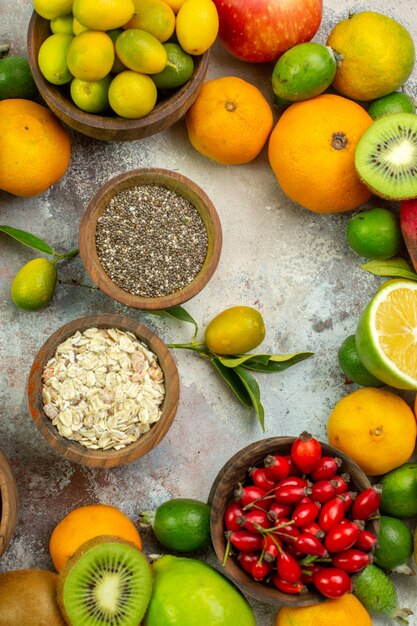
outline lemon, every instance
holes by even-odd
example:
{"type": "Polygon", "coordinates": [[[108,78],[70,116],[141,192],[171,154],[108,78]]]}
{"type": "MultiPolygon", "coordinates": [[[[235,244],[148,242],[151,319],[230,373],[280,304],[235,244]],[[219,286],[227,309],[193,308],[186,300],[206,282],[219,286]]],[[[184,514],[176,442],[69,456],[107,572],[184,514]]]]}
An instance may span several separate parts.
{"type": "Polygon", "coordinates": [[[210,48],[217,36],[219,28],[219,21],[216,7],[212,0],[185,0],[177,15],[176,22],[176,35],[181,46],[187,53],[195,55],[200,55],[210,48]]]}
{"type": "Polygon", "coordinates": [[[60,85],[67,83],[73,78],[67,62],[67,55],[68,49],[73,39],[73,35],[58,33],[50,36],[43,42],[39,50],[38,57],[39,68],[44,77],[53,84],[60,85]]]}
{"type": "Polygon", "coordinates": [[[132,0],[74,0],[73,9],[73,14],[79,23],[90,29],[105,31],[120,27],[131,19],[134,13],[134,5],[132,0]]]}
{"type": "Polygon", "coordinates": [[[356,343],[359,356],[365,367],[376,377],[392,387],[400,389],[417,389],[417,371],[415,365],[417,361],[417,283],[405,280],[393,280],[383,285],[365,309],[360,318],[356,333],[356,343]]]}
{"type": "Polygon", "coordinates": [[[111,76],[106,76],[98,81],[84,81],[77,78],[73,79],[70,86],[70,91],[71,97],[77,107],[84,111],[97,114],[105,111],[109,106],[108,91],[111,81],[111,76]]]}
{"type": "Polygon", "coordinates": [[[67,62],[69,69],[73,76],[82,80],[91,81],[100,80],[109,73],[113,65],[115,56],[114,47],[112,40],[105,32],[90,31],[85,31],[74,37],[68,48],[67,55],[67,62]]]}
{"type": "Polygon", "coordinates": [[[167,3],[162,0],[133,0],[135,7],[135,13],[131,20],[123,27],[127,29],[134,28],[144,30],[155,36],[159,41],[164,42],[168,40],[174,32],[175,28],[175,15],[172,9],[167,3]]]}
{"type": "Polygon", "coordinates": [[[224,310],[210,321],[205,331],[205,342],[208,349],[215,354],[226,355],[232,355],[246,353],[259,345],[263,340],[265,336],[265,328],[262,316],[256,309],[246,306],[236,306],[224,310]]]}
{"type": "Polygon", "coordinates": [[[73,18],[72,14],[69,15],[56,17],[50,21],[50,28],[53,34],[63,34],[72,35],[74,34],[73,27],[73,18]]]}
{"type": "Polygon", "coordinates": [[[117,38],[115,46],[117,55],[120,61],[128,68],[137,72],[147,74],[152,74],[160,72],[165,68],[167,61],[167,52],[161,42],[155,37],[146,31],[139,29],[127,29],[117,38]]]}
{"type": "Polygon", "coordinates": [[[73,4],[73,0],[35,0],[33,1],[35,11],[42,17],[49,20],[67,15],[71,13],[73,4]]]}
{"type": "Polygon", "coordinates": [[[57,272],[55,264],[44,258],[36,258],[27,263],[17,272],[12,283],[11,290],[11,297],[13,302],[16,306],[25,310],[32,311],[38,310],[46,306],[51,300],[53,296],[57,279],[57,272]]]}
{"type": "Polygon", "coordinates": [[[110,105],[114,112],[119,116],[132,119],[144,117],[154,108],[157,98],[157,89],[151,78],[147,75],[129,70],[127,70],[114,77],[109,88],[108,94],[110,105]]]}

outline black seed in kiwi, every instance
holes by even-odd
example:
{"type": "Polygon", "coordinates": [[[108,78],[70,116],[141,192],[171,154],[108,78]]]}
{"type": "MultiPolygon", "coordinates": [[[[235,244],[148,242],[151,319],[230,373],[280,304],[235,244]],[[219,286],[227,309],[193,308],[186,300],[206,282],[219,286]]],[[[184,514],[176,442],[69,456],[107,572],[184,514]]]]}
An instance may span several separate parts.
{"type": "Polygon", "coordinates": [[[84,543],[67,562],[59,575],[58,586],[58,602],[68,623],[73,626],[138,626],[144,616],[151,597],[152,589],[152,575],[150,565],[141,551],[131,543],[116,537],[101,536],[84,543]]]}
{"type": "Polygon", "coordinates": [[[360,178],[375,195],[392,200],[401,200],[417,197],[417,115],[410,113],[396,113],[384,116],[373,122],[371,126],[367,129],[358,142],[355,153],[355,167],[360,178]]]}

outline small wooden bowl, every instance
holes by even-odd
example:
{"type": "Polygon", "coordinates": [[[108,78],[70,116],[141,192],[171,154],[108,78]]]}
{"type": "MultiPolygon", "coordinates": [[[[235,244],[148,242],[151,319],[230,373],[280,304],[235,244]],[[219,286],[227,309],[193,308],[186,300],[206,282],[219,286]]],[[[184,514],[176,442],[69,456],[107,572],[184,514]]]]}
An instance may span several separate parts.
{"type": "Polygon", "coordinates": [[[113,178],[100,188],[90,201],[85,211],[80,224],[79,240],[80,254],[85,267],[92,280],[104,293],[121,303],[134,308],[145,310],[158,310],[168,308],[182,304],[199,293],[213,275],[219,261],[222,243],[222,233],[220,221],[214,205],[202,189],[191,180],[180,174],[169,170],[150,168],[129,171],[113,178]],[[177,193],[187,199],[198,211],[206,228],[208,237],[208,247],[206,259],[200,271],[192,281],[183,288],[169,295],[150,298],[137,296],[129,293],[117,286],[109,277],[104,270],[99,260],[96,249],[96,233],[97,221],[113,197],[125,189],[137,186],[153,184],[162,186],[177,193]]]}
{"type": "Polygon", "coordinates": [[[186,83],[164,99],[160,99],[153,110],[145,117],[137,119],[130,119],[122,118],[115,115],[98,115],[85,112],[78,108],[73,102],[69,93],[69,85],[59,86],[53,85],[46,80],[40,71],[38,63],[38,53],[43,42],[51,33],[48,20],[44,19],[34,12],[29,23],[27,38],[28,59],[31,71],[38,89],[45,102],[58,118],[76,131],[99,140],[112,141],[127,141],[141,139],[157,133],[169,127],[181,118],[193,103],[204,80],[207,71],[210,54],[209,50],[202,55],[194,58],[194,73],[186,83]]]}
{"type": "Polygon", "coordinates": [[[29,376],[28,391],[29,409],[36,426],[52,448],[63,457],[80,464],[95,467],[113,467],[134,461],[156,447],[168,431],[176,414],[179,400],[179,379],[176,365],[168,349],[159,337],[146,327],[134,320],[119,315],[103,314],[94,316],[86,316],[68,323],[56,331],[43,345],[34,359],[29,376]],[[57,346],[78,331],[83,331],[90,327],[105,328],[114,327],[134,334],[156,354],[164,375],[165,391],[165,398],[161,407],[162,415],[159,421],[152,425],[148,432],[140,436],[137,441],[120,450],[90,450],[77,442],[69,440],[60,435],[58,431],[43,411],[42,390],[42,375],[47,362],[54,356],[57,346]]]}
{"type": "Polygon", "coordinates": [[[9,462],[3,452],[0,449],[0,556],[5,552],[12,538],[16,524],[18,508],[18,502],[17,487],[9,462]]]}
{"type": "MultiPolygon", "coordinates": [[[[288,455],[295,437],[272,437],[251,444],[241,450],[228,460],[215,479],[209,494],[209,502],[212,506],[211,519],[211,534],[213,546],[218,559],[222,563],[226,547],[224,520],[225,509],[233,500],[233,493],[238,483],[244,483],[247,479],[249,468],[256,466],[263,466],[263,460],[268,454],[288,455]]],[[[320,593],[310,590],[305,595],[297,595],[285,594],[274,587],[261,582],[256,582],[251,576],[238,566],[234,559],[229,557],[225,566],[222,571],[245,593],[262,602],[277,606],[286,605],[298,607],[314,605],[327,600],[320,593]]],[[[342,458],[341,472],[347,472],[351,478],[350,485],[352,489],[360,491],[369,488],[371,484],[365,474],[355,462],[330,445],[322,443],[323,455],[342,458]]],[[[379,524],[375,520],[367,523],[367,528],[377,535],[379,524]]]]}

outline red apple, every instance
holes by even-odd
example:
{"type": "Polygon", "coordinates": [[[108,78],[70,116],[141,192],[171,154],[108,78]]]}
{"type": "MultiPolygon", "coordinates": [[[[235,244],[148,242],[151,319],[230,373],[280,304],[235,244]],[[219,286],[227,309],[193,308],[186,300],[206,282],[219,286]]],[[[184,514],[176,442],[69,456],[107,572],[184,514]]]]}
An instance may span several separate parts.
{"type": "Polygon", "coordinates": [[[283,52],[297,44],[311,40],[319,28],[322,17],[323,0],[214,0],[219,16],[219,39],[231,54],[242,60],[250,62],[269,62],[276,61],[283,52]]]}

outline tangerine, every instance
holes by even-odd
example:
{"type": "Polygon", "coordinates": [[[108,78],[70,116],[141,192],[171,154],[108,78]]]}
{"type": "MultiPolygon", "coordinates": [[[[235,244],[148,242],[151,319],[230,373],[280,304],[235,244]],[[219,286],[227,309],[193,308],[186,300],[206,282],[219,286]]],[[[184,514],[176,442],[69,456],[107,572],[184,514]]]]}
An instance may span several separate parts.
{"type": "Polygon", "coordinates": [[[357,626],[372,626],[371,617],[359,600],[353,594],[346,594],[336,599],[332,599],[322,603],[312,606],[300,607],[282,607],[278,612],[276,617],[275,626],[332,626],[336,624],[339,626],[349,626],[353,623],[357,626]]]}
{"type": "Polygon", "coordinates": [[[7,191],[15,195],[29,197],[42,193],[65,174],[70,161],[71,149],[69,137],[67,133],[54,116],[47,108],[32,101],[21,99],[7,99],[0,102],[0,189],[7,191]]]}
{"type": "Polygon", "coordinates": [[[323,94],[311,99],[293,104],[283,112],[270,136],[268,152],[270,164],[284,193],[290,198],[309,210],[319,213],[337,213],[352,210],[368,200],[372,194],[361,181],[356,173],[354,163],[355,148],[361,136],[373,121],[366,111],[359,105],[352,101],[337,95],[323,94]]]}

